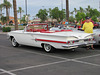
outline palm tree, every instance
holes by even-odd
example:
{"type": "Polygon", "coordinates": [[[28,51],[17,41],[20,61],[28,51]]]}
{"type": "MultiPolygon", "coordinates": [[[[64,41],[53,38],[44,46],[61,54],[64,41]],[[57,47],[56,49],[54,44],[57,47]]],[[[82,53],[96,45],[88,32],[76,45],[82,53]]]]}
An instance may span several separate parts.
{"type": "Polygon", "coordinates": [[[73,16],[74,11],[73,11],[69,13],[72,15],[73,16]]]}
{"type": "Polygon", "coordinates": [[[21,23],[21,13],[25,11],[21,9],[23,8],[19,7],[20,8],[16,11],[19,13],[20,13],[20,25],[21,23]]]}
{"type": "Polygon", "coordinates": [[[74,8],[75,16],[77,14],[77,10],[78,9],[74,8]]]}
{"type": "Polygon", "coordinates": [[[13,3],[14,15],[15,26],[15,30],[18,30],[18,25],[17,14],[17,10],[16,6],[17,8],[16,1],[17,0],[13,0],[13,3]]]}
{"type": "Polygon", "coordinates": [[[79,11],[81,12],[84,12],[84,10],[81,6],[79,11]]]}
{"type": "Polygon", "coordinates": [[[51,14],[52,9],[50,8],[49,9],[48,11],[49,15],[50,19],[52,15],[51,14]]]}
{"type": "Polygon", "coordinates": [[[4,5],[0,4],[0,16],[2,16],[2,10],[3,6],[4,5]]]}
{"type": "Polygon", "coordinates": [[[4,3],[2,4],[5,9],[6,7],[6,12],[7,22],[9,22],[9,17],[8,8],[9,10],[12,6],[11,3],[6,0],[4,0],[4,3]]]}
{"type": "Polygon", "coordinates": [[[91,8],[89,4],[87,9],[86,7],[86,11],[88,14],[91,8]]]}
{"type": "Polygon", "coordinates": [[[69,0],[66,0],[66,18],[69,22],[69,0]]]}

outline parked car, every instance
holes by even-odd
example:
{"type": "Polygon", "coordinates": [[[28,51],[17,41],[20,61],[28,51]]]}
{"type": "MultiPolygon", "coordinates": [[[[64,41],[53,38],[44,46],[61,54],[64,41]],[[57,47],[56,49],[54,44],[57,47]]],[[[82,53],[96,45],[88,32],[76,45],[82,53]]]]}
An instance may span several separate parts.
{"type": "Polygon", "coordinates": [[[93,33],[94,32],[95,33],[94,38],[96,42],[97,45],[100,45],[100,29],[94,29],[93,33]]]}
{"type": "MultiPolygon", "coordinates": [[[[49,30],[63,30],[61,29],[66,30],[72,30],[74,32],[80,33],[85,31],[81,29],[83,28],[77,29],[78,28],[73,28],[68,26],[66,27],[53,27],[49,30]]],[[[100,45],[100,29],[95,29],[93,30],[94,34],[94,40],[96,41],[95,45],[100,45]]]]}
{"type": "Polygon", "coordinates": [[[94,43],[95,43],[93,36],[93,34],[90,34],[82,32],[78,33],[80,32],[74,32],[71,30],[50,30],[48,29],[48,25],[46,24],[34,24],[30,25],[27,25],[24,30],[20,30],[12,31],[8,33],[8,37],[11,41],[13,47],[18,47],[20,45],[26,45],[40,47],[45,48],[43,49],[47,52],[51,52],[55,49],[73,49],[77,48],[81,46],[88,46],[94,43]]]}
{"type": "Polygon", "coordinates": [[[99,28],[99,24],[95,22],[94,23],[94,28],[99,28]]]}
{"type": "MultiPolygon", "coordinates": [[[[94,29],[93,32],[94,35],[93,36],[95,41],[96,41],[95,45],[100,45],[100,29],[94,29]]],[[[82,28],[78,29],[78,30],[74,28],[73,31],[76,32],[83,31],[82,28]]]]}
{"type": "Polygon", "coordinates": [[[99,26],[100,28],[100,22],[96,22],[99,26]]]}

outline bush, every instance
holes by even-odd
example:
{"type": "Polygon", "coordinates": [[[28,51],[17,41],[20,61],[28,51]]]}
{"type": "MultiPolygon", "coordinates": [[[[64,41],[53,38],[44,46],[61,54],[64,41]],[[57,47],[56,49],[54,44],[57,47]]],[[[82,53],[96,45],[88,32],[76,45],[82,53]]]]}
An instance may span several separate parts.
{"type": "Polygon", "coordinates": [[[10,32],[11,30],[11,28],[9,27],[3,27],[2,31],[5,32],[10,32]]]}

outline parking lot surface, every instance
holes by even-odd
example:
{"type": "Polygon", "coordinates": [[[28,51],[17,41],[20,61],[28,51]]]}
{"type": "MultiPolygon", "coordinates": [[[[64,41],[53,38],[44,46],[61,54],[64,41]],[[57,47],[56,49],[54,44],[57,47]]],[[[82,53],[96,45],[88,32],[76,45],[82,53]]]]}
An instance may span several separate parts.
{"type": "Polygon", "coordinates": [[[53,53],[47,53],[41,48],[32,47],[28,46],[20,46],[17,48],[12,47],[11,43],[7,38],[6,34],[0,34],[0,75],[100,75],[100,46],[95,46],[95,50],[86,50],[86,48],[77,48],[74,52],[70,50],[55,50],[55,52],[53,53]]]}

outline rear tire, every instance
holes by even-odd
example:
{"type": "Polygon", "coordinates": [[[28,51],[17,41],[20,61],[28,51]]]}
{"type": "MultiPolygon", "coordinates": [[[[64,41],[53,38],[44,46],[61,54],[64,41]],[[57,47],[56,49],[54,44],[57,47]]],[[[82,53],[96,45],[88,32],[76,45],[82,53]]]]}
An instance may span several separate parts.
{"type": "Polygon", "coordinates": [[[49,53],[54,51],[54,47],[52,47],[52,46],[48,44],[44,44],[43,47],[46,52],[49,53]]]}
{"type": "Polygon", "coordinates": [[[16,38],[12,38],[11,43],[12,41],[12,46],[14,47],[18,47],[19,45],[15,39],[16,38]]]}

